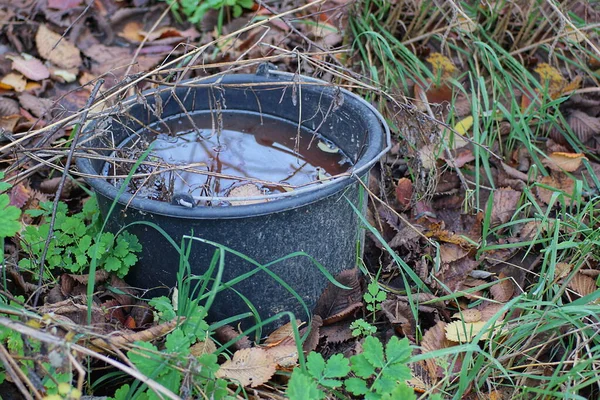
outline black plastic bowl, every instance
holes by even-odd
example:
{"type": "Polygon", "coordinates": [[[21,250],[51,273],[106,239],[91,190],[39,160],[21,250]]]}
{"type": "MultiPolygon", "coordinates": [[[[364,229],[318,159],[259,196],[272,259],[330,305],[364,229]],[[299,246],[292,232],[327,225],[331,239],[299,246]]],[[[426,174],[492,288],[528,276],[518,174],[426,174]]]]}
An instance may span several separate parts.
{"type": "MultiPolygon", "coordinates": [[[[381,116],[373,107],[358,96],[324,82],[296,75],[270,72],[263,75],[229,75],[181,83],[173,88],[161,88],[145,94],[145,101],[135,98],[129,99],[108,119],[90,124],[81,143],[81,150],[110,156],[110,150],[97,151],[109,142],[120,143],[131,135],[144,134],[142,126],[156,123],[155,109],[162,109],[161,119],[182,114],[182,105],[189,113],[213,109],[217,99],[225,112],[262,113],[296,125],[300,119],[303,126],[329,139],[355,162],[349,175],[289,192],[270,196],[268,202],[237,206],[189,208],[137,197],[123,193],[107,222],[108,230],[115,232],[131,222],[146,221],[158,225],[179,244],[183,235],[190,235],[224,245],[264,264],[297,252],[304,252],[319,262],[333,275],[344,269],[354,268],[361,251],[364,234],[357,214],[351,204],[364,213],[367,199],[357,179],[365,179],[370,168],[389,149],[389,129],[381,116]]],[[[217,320],[250,311],[237,292],[246,297],[256,308],[263,319],[284,311],[293,311],[298,318],[307,319],[304,308],[291,292],[263,270],[229,288],[220,292],[210,309],[210,320],[217,320]]],[[[161,233],[149,226],[137,224],[126,229],[138,236],[143,246],[139,262],[125,279],[131,284],[138,287],[175,286],[179,264],[179,254],[161,233]]],[[[297,256],[272,265],[268,268],[295,290],[311,310],[328,281],[309,257],[297,256]]],[[[194,240],[189,258],[192,274],[202,275],[210,264],[216,248],[212,245],[194,240]]],[[[105,217],[120,190],[101,177],[85,178],[96,192],[101,212],[105,217]]],[[[222,282],[227,282],[257,267],[238,256],[226,253],[222,282]]],[[[105,161],[81,157],[76,161],[79,171],[88,176],[101,175],[105,161]]]]}

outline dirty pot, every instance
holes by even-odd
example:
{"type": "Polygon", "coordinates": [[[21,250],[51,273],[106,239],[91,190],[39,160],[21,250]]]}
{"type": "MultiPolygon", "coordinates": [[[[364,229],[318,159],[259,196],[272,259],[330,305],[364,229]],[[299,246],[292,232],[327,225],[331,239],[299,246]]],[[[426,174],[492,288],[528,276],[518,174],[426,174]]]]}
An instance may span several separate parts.
{"type": "MultiPolygon", "coordinates": [[[[156,125],[160,120],[155,114],[161,112],[160,119],[183,117],[182,106],[190,113],[213,112],[216,104],[220,105],[223,118],[230,112],[268,116],[296,126],[300,120],[303,129],[318,133],[335,144],[353,161],[353,165],[345,176],[282,193],[262,196],[266,202],[232,206],[199,206],[190,208],[122,193],[107,221],[107,230],[114,232],[131,223],[145,221],[157,225],[179,245],[184,234],[226,246],[264,265],[281,258],[285,259],[268,266],[269,270],[288,284],[290,288],[285,287],[263,269],[231,287],[220,291],[210,308],[209,319],[215,321],[248,312],[249,307],[240,294],[252,303],[263,320],[283,311],[290,311],[304,321],[329,281],[316,265],[316,260],[332,275],[355,266],[361,251],[364,235],[356,209],[365,212],[367,196],[357,179],[366,180],[369,169],[389,148],[389,129],[380,114],[368,103],[356,95],[325,82],[292,74],[269,71],[257,75],[234,74],[180,83],[174,87],[163,87],[146,93],[143,102],[138,98],[127,99],[109,119],[99,120],[89,125],[80,142],[80,150],[108,156],[112,150],[102,150],[107,142],[120,143],[132,135],[145,135],[149,131],[141,127],[156,125]],[[310,256],[284,257],[301,251],[310,256]],[[306,307],[290,292],[291,287],[302,300],[306,307]]],[[[138,237],[143,247],[138,262],[126,277],[129,284],[144,288],[176,286],[180,254],[162,233],[146,224],[134,224],[126,229],[138,237]]],[[[193,241],[188,259],[192,274],[202,275],[210,265],[217,248],[211,243],[193,241]]],[[[96,193],[101,213],[105,218],[120,189],[101,177],[87,177],[87,181],[96,193]]],[[[225,283],[258,267],[241,257],[226,251],[221,281],[225,283]]],[[[105,168],[105,160],[81,157],[77,161],[78,171],[89,176],[100,176],[105,168]]],[[[207,197],[196,200],[217,202],[223,198],[207,197]]],[[[255,321],[250,317],[244,325],[255,321]]]]}

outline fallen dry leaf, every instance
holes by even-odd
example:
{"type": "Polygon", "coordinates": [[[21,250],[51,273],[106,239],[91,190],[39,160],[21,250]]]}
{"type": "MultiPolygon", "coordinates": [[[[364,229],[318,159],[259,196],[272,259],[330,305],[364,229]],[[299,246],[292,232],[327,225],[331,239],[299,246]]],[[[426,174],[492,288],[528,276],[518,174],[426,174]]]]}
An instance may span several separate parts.
{"type": "Polygon", "coordinates": [[[3,116],[8,116],[15,115],[19,114],[19,106],[18,102],[12,99],[6,97],[0,96],[0,116],[5,117],[3,116]]]}
{"type": "Polygon", "coordinates": [[[38,29],[35,39],[37,48],[40,55],[54,64],[60,67],[68,69],[73,68],[77,68],[81,65],[82,61],[79,49],[76,47],[65,38],[49,29],[46,25],[42,24],[38,29]]]}
{"type": "Polygon", "coordinates": [[[490,293],[493,299],[499,302],[503,303],[509,301],[513,297],[515,288],[512,280],[510,279],[501,280],[507,276],[500,272],[498,283],[490,287],[490,293]]]}
{"type": "Polygon", "coordinates": [[[573,277],[568,283],[568,287],[582,297],[594,293],[598,288],[594,279],[578,272],[573,277]]]}
{"type": "MultiPolygon", "coordinates": [[[[222,344],[224,344],[240,336],[240,332],[236,331],[235,328],[230,325],[224,325],[224,326],[217,328],[214,333],[216,340],[222,344]]],[[[249,338],[245,335],[241,336],[231,347],[236,350],[247,348],[251,348],[252,344],[249,338]]]]}
{"type": "Polygon", "coordinates": [[[71,9],[81,4],[82,0],[48,0],[47,4],[48,8],[55,9],[63,11],[71,9]]]}
{"type": "Polygon", "coordinates": [[[298,359],[298,353],[296,345],[278,345],[273,347],[266,349],[267,353],[270,355],[279,368],[292,368],[297,365],[298,359]]]}
{"type": "Polygon", "coordinates": [[[328,325],[341,320],[349,316],[355,311],[362,307],[362,291],[358,274],[358,270],[356,268],[349,270],[344,270],[334,278],[344,286],[351,288],[349,290],[341,288],[331,283],[329,283],[318,300],[314,310],[314,314],[319,315],[323,320],[323,325],[328,325]]]}
{"type": "Polygon", "coordinates": [[[125,39],[134,43],[143,40],[144,36],[139,33],[142,29],[142,24],[137,21],[131,21],[124,25],[122,32],[118,33],[118,37],[119,36],[125,39]]]}
{"type": "Polygon", "coordinates": [[[493,192],[493,202],[491,216],[491,225],[498,225],[508,222],[514,214],[517,208],[518,203],[522,193],[509,188],[502,188],[493,192]]]}
{"type": "Polygon", "coordinates": [[[38,59],[32,56],[23,53],[23,57],[15,56],[5,56],[12,60],[12,69],[19,72],[29,79],[35,81],[39,81],[48,78],[50,75],[50,73],[46,66],[38,59]]]}
{"type": "MultiPolygon", "coordinates": [[[[459,343],[448,340],[445,333],[446,322],[438,321],[436,325],[426,331],[421,341],[421,345],[422,353],[425,353],[455,346],[459,343]]],[[[427,370],[429,376],[434,382],[443,377],[445,373],[444,369],[439,365],[435,358],[424,360],[426,370],[427,370]]]]}
{"type": "Polygon", "coordinates": [[[448,243],[442,243],[440,246],[440,259],[442,263],[449,263],[460,259],[466,256],[470,252],[462,247],[456,244],[448,243]]]}
{"type": "MultiPolygon", "coordinates": [[[[540,179],[539,184],[549,186],[565,193],[564,200],[566,205],[571,205],[571,195],[575,186],[575,181],[564,174],[558,172],[558,174],[546,176],[540,179]]],[[[549,204],[553,195],[557,191],[538,186],[536,187],[537,197],[546,204],[549,204]]]]}
{"type": "Polygon", "coordinates": [[[555,278],[558,279],[566,278],[570,273],[573,267],[570,263],[560,262],[556,264],[555,269],[555,278]]]}
{"type": "MultiPolygon", "coordinates": [[[[480,321],[471,323],[459,320],[460,321],[455,321],[445,326],[446,337],[448,340],[460,343],[466,343],[471,341],[482,330],[486,323],[486,321],[480,321]]],[[[483,335],[481,339],[484,340],[486,335],[483,335]]]]}
{"type": "Polygon", "coordinates": [[[567,117],[567,121],[572,130],[582,143],[585,143],[600,133],[600,119],[596,117],[592,117],[584,112],[577,110],[573,110],[569,116],[567,117]]]}
{"type": "MultiPolygon", "coordinates": [[[[293,338],[294,333],[292,323],[288,322],[271,333],[266,339],[263,344],[263,346],[268,347],[276,346],[285,340],[291,337],[293,338]]],[[[296,324],[298,327],[302,325],[301,320],[296,320],[296,324]]]]}
{"type": "Polygon", "coordinates": [[[53,105],[54,104],[52,100],[35,96],[29,93],[24,92],[18,96],[19,101],[22,107],[26,109],[32,113],[36,117],[40,118],[45,117],[49,117],[48,110],[50,110],[53,105]]]}
{"type": "Polygon", "coordinates": [[[554,152],[547,156],[549,157],[543,160],[543,164],[552,170],[556,171],[560,171],[573,172],[577,170],[581,167],[583,159],[587,159],[584,154],[578,153],[554,152]]]}
{"type": "Polygon", "coordinates": [[[219,369],[215,374],[215,378],[226,378],[237,382],[241,385],[255,387],[265,383],[271,378],[276,371],[276,363],[271,355],[267,353],[264,349],[258,348],[250,348],[236,351],[231,359],[222,364],[219,369]]]}
{"type": "Polygon", "coordinates": [[[482,320],[482,316],[480,311],[476,309],[469,309],[465,310],[460,311],[462,312],[455,313],[452,317],[452,318],[461,319],[465,322],[472,323],[477,322],[482,320]]]}
{"type": "MultiPolygon", "coordinates": [[[[504,304],[486,302],[481,305],[479,309],[481,316],[481,321],[488,321],[498,313],[504,306],[504,304]]],[[[504,313],[497,319],[500,321],[504,318],[504,313]]]]}
{"type": "Polygon", "coordinates": [[[411,203],[413,188],[412,182],[407,178],[402,177],[399,181],[395,189],[396,198],[401,207],[405,209],[409,207],[411,203]]]}
{"type": "Polygon", "coordinates": [[[15,73],[9,73],[0,80],[1,84],[6,86],[7,89],[13,89],[17,92],[23,92],[26,88],[27,82],[25,78],[21,74],[15,73]]]}
{"type": "MultiPolygon", "coordinates": [[[[233,187],[228,193],[228,197],[254,197],[259,196],[263,194],[258,186],[252,183],[247,183],[237,186],[233,187]]],[[[259,203],[266,201],[264,200],[235,200],[229,202],[233,205],[247,205],[259,203]]]]}
{"type": "Polygon", "coordinates": [[[205,341],[200,341],[196,343],[190,347],[190,352],[194,357],[199,357],[205,354],[211,354],[215,352],[217,348],[214,342],[208,337],[205,341]]]}

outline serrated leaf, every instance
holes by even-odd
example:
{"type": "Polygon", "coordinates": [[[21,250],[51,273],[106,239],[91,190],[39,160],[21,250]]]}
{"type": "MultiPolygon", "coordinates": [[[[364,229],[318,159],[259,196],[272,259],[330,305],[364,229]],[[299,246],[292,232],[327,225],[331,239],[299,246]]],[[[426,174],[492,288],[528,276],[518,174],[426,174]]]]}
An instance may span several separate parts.
{"type": "Polygon", "coordinates": [[[368,361],[376,368],[384,368],[385,364],[383,345],[378,339],[372,336],[370,336],[365,339],[363,346],[363,354],[368,361]]]}
{"type": "Polygon", "coordinates": [[[121,261],[117,258],[113,256],[108,256],[103,266],[104,269],[110,272],[114,271],[118,271],[121,267],[122,265],[121,261]]]}
{"type": "MultiPolygon", "coordinates": [[[[395,400],[399,399],[406,400],[416,400],[417,398],[413,389],[404,383],[399,383],[393,390],[388,393],[383,394],[381,400],[395,400]]],[[[430,400],[433,400],[433,397],[429,397],[430,400]]]]}
{"type": "Polygon", "coordinates": [[[350,378],[345,381],[345,386],[347,390],[357,396],[366,394],[369,390],[366,383],[363,379],[355,378],[350,378]]]}
{"type": "Polygon", "coordinates": [[[394,364],[397,363],[404,363],[408,362],[410,358],[411,352],[410,344],[407,338],[399,339],[394,335],[389,341],[386,346],[386,356],[388,363],[394,364]]]}
{"type": "Polygon", "coordinates": [[[325,398],[325,394],[320,390],[319,390],[316,382],[310,377],[301,372],[301,370],[295,369],[286,389],[286,394],[290,400],[306,400],[321,399],[325,398]]]}
{"type": "Polygon", "coordinates": [[[581,111],[573,110],[567,119],[567,121],[573,132],[577,136],[581,142],[585,143],[600,132],[600,119],[589,115],[581,111]]]}
{"type": "Polygon", "coordinates": [[[367,359],[364,355],[364,353],[362,353],[351,357],[351,369],[354,373],[360,377],[364,378],[368,378],[372,376],[375,372],[375,368],[367,359]]]}
{"type": "Polygon", "coordinates": [[[324,376],[328,378],[341,378],[346,376],[350,371],[350,364],[348,359],[342,354],[335,354],[327,360],[324,376]]]}
{"type": "Polygon", "coordinates": [[[186,336],[180,328],[177,328],[167,335],[165,344],[165,348],[168,352],[175,353],[185,356],[189,353],[189,349],[191,345],[190,338],[186,336]]]}
{"type": "Polygon", "coordinates": [[[126,352],[129,359],[138,369],[144,375],[152,377],[163,367],[163,358],[158,354],[158,349],[150,343],[142,342],[136,342],[135,344],[140,348],[126,352]]]}
{"type": "Polygon", "coordinates": [[[389,376],[401,381],[404,381],[409,379],[412,377],[410,367],[403,363],[393,364],[389,365],[384,369],[382,374],[385,376],[389,376]]]}
{"type": "Polygon", "coordinates": [[[0,197],[0,238],[11,237],[15,235],[21,228],[21,224],[19,221],[21,214],[21,210],[14,206],[9,205],[10,200],[8,195],[2,194],[0,197]]]}
{"type": "Polygon", "coordinates": [[[231,359],[223,363],[215,375],[218,378],[227,378],[237,382],[241,385],[255,387],[260,385],[268,381],[272,377],[276,370],[276,364],[272,358],[268,354],[265,350],[258,348],[249,348],[236,351],[231,359]]]}
{"type": "Polygon", "coordinates": [[[387,375],[381,375],[373,384],[372,390],[373,388],[378,393],[389,393],[400,383],[400,379],[393,376],[387,375]]]}
{"type": "Polygon", "coordinates": [[[325,369],[326,363],[323,357],[320,353],[316,352],[311,352],[307,357],[306,364],[309,374],[318,380],[323,376],[325,369]]]}

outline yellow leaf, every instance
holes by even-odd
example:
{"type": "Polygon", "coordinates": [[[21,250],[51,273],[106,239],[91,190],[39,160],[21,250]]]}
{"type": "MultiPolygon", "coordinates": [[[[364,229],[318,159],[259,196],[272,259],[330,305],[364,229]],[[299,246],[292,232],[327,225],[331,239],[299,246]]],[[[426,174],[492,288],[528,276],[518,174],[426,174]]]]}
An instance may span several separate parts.
{"type": "Polygon", "coordinates": [[[473,116],[468,116],[458,122],[453,128],[455,132],[463,136],[470,130],[473,125],[474,121],[474,120],[473,116]]]}
{"type": "Polygon", "coordinates": [[[541,63],[533,70],[539,74],[541,79],[542,83],[547,84],[550,91],[560,91],[565,81],[563,77],[559,71],[555,68],[546,63],[541,63]]]}
{"type": "Polygon", "coordinates": [[[8,86],[8,88],[11,88],[18,92],[23,92],[26,88],[27,82],[25,78],[20,74],[14,73],[10,73],[4,76],[0,82],[4,85],[8,86]]]}
{"type": "Polygon", "coordinates": [[[459,320],[446,325],[445,330],[447,339],[455,342],[464,343],[469,342],[477,335],[478,335],[485,325],[487,323],[484,321],[472,322],[473,323],[466,322],[459,320]]]}
{"type": "Polygon", "coordinates": [[[223,363],[215,375],[218,378],[226,378],[238,382],[243,386],[247,386],[256,387],[266,382],[272,377],[276,370],[276,363],[271,356],[264,350],[260,348],[248,348],[236,351],[231,359],[223,363]]]}
{"type": "Polygon", "coordinates": [[[556,171],[560,171],[573,172],[579,169],[582,163],[583,159],[587,159],[584,154],[578,153],[553,152],[543,162],[546,166],[552,170],[556,171]]]}
{"type": "Polygon", "coordinates": [[[436,75],[440,74],[442,78],[450,78],[458,69],[450,59],[440,53],[434,52],[426,59],[432,66],[433,71],[436,75]]]}

